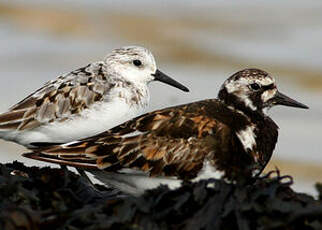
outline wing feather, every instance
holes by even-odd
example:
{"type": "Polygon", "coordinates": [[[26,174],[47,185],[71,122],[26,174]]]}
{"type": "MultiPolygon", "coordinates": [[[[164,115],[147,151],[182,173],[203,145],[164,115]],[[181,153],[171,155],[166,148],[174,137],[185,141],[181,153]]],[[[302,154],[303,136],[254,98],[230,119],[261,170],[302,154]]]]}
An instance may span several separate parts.
{"type": "MultiPolygon", "coordinates": [[[[66,156],[74,167],[79,162],[81,168],[85,158],[97,167],[109,171],[125,168],[137,169],[148,173],[152,176],[174,176],[188,178],[195,177],[197,173],[202,166],[205,158],[211,158],[216,145],[219,143],[216,139],[221,139],[230,132],[228,126],[209,115],[200,102],[177,107],[160,110],[144,115],[125,123],[99,135],[76,142],[47,148],[34,153],[43,156],[56,157],[66,164],[66,156]],[[131,136],[132,132],[136,134],[131,136]]],[[[217,103],[214,99],[213,103],[217,103]]]]}
{"type": "Polygon", "coordinates": [[[109,78],[110,83],[107,82],[107,77],[106,64],[102,62],[96,62],[67,74],[63,75],[52,81],[48,82],[42,87],[9,109],[9,111],[2,114],[0,114],[0,130],[21,130],[32,129],[40,126],[45,123],[57,121],[64,121],[72,116],[76,116],[82,111],[96,102],[101,101],[106,93],[114,84],[109,78]]]}

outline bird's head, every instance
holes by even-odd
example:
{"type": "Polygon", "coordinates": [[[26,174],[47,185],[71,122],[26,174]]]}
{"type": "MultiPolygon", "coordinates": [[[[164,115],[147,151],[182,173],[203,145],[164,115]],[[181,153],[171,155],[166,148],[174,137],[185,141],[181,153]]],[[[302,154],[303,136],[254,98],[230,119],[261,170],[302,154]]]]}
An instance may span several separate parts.
{"type": "Polygon", "coordinates": [[[143,84],[147,84],[152,81],[159,81],[172,86],[180,89],[187,92],[189,91],[188,88],[171,78],[157,69],[156,63],[154,57],[151,52],[147,49],[143,47],[137,46],[127,46],[125,47],[119,48],[112,51],[105,59],[107,65],[111,72],[114,72],[123,77],[124,79],[133,83],[143,84]]]}
{"type": "Polygon", "coordinates": [[[234,74],[226,80],[222,86],[218,96],[221,101],[234,108],[247,113],[252,112],[258,112],[263,113],[264,110],[272,107],[276,105],[281,105],[302,108],[307,109],[307,106],[294,100],[278,91],[276,84],[275,79],[266,72],[258,69],[245,69],[234,74]]]}

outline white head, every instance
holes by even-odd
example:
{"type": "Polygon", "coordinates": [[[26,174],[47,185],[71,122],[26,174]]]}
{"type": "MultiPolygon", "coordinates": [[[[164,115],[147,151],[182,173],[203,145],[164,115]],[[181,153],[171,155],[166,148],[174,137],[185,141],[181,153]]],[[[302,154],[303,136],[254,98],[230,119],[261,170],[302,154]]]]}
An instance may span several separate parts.
{"type": "Polygon", "coordinates": [[[219,98],[227,104],[235,108],[245,112],[250,111],[250,112],[254,111],[261,112],[266,108],[269,108],[275,105],[283,105],[296,107],[303,108],[308,108],[308,107],[284,95],[278,91],[276,86],[275,79],[266,72],[258,69],[246,69],[236,73],[227,79],[224,83],[219,93],[219,98]]]}
{"type": "Polygon", "coordinates": [[[112,51],[104,60],[110,70],[116,72],[127,80],[134,83],[139,84],[146,84],[154,80],[163,82],[178,88],[184,91],[189,91],[187,88],[163,73],[157,69],[156,63],[154,57],[151,52],[147,49],[143,47],[135,46],[128,46],[119,48],[112,51]]]}

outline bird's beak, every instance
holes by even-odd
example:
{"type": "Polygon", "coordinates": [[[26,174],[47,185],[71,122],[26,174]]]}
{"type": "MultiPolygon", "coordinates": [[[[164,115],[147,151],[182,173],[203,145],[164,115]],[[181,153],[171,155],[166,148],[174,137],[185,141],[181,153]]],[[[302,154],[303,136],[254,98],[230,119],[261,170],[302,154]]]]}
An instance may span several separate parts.
{"type": "Polygon", "coordinates": [[[155,78],[153,79],[167,84],[173,86],[182,90],[186,92],[189,92],[189,89],[183,85],[176,81],[160,71],[161,70],[155,70],[157,71],[153,74],[151,75],[155,78]]]}
{"type": "Polygon", "coordinates": [[[274,105],[282,105],[286,106],[295,107],[299,108],[308,109],[309,107],[283,94],[278,91],[277,92],[274,97],[274,98],[270,99],[273,100],[270,102],[274,105]]]}

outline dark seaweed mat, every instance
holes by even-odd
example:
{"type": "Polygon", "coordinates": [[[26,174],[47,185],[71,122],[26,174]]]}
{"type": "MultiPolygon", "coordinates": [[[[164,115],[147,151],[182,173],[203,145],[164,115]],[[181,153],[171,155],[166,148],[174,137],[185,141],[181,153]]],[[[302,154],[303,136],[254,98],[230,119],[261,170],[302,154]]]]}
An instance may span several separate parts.
{"type": "Polygon", "coordinates": [[[66,229],[70,230],[83,229],[91,230],[102,229],[222,229],[227,230],[234,229],[286,229],[291,230],[296,229],[305,230],[322,229],[322,184],[316,186],[320,194],[319,200],[315,200],[311,196],[294,192],[290,187],[292,180],[289,176],[281,176],[276,171],[256,180],[252,185],[233,185],[217,180],[210,180],[192,184],[187,183],[179,189],[172,191],[165,186],[149,191],[141,197],[137,198],[123,195],[117,191],[100,186],[95,189],[88,185],[86,181],[73,173],[58,169],[27,167],[15,161],[13,164],[0,165],[0,229],[26,229],[30,230],[45,229],[66,229]],[[16,175],[12,176],[13,169],[16,175]]]}

